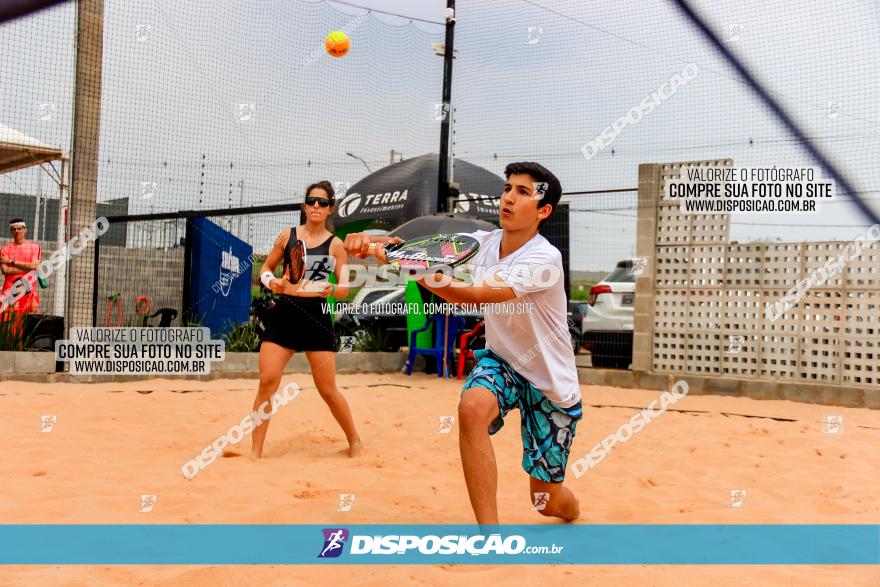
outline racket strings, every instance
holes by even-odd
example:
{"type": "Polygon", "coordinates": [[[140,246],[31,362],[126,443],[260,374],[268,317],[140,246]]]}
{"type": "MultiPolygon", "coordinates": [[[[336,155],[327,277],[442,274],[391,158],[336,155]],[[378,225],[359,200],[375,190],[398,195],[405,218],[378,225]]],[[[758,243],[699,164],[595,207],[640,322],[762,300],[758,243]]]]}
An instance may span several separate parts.
{"type": "Polygon", "coordinates": [[[288,279],[294,283],[298,282],[304,276],[305,270],[305,247],[303,241],[297,241],[293,246],[290,253],[289,264],[289,272],[288,279]]]}
{"type": "Polygon", "coordinates": [[[455,234],[443,234],[414,240],[408,243],[398,243],[386,249],[386,258],[395,262],[406,261],[412,261],[426,266],[432,263],[442,262],[455,265],[472,256],[480,246],[472,239],[455,234]],[[434,260],[425,259],[426,256],[434,260]]]}

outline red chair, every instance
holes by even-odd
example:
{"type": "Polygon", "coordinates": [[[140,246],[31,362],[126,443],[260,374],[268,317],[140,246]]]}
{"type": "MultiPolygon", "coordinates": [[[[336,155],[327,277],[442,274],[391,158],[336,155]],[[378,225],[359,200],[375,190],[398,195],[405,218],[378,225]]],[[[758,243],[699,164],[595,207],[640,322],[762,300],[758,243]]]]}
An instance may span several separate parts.
{"type": "Polygon", "coordinates": [[[475,325],[473,329],[464,333],[460,336],[459,351],[457,371],[457,378],[460,380],[463,376],[466,360],[474,358],[474,351],[469,347],[470,341],[481,333],[485,325],[484,321],[480,321],[475,325]]]}

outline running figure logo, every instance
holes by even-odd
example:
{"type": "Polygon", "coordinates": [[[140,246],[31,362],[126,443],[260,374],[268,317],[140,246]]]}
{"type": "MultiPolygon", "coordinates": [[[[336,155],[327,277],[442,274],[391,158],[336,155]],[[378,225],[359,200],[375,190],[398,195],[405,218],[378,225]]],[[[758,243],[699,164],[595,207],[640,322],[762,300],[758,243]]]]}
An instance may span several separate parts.
{"type": "Polygon", "coordinates": [[[648,261],[648,257],[633,257],[632,260],[632,266],[630,269],[630,274],[634,276],[642,276],[647,266],[648,261]]]}
{"type": "Polygon", "coordinates": [[[542,200],[546,195],[546,193],[549,188],[549,182],[533,182],[533,191],[532,195],[529,199],[536,200],[542,200]]]}
{"type": "Polygon", "coordinates": [[[439,416],[440,426],[437,433],[440,434],[448,434],[451,430],[455,422],[455,416],[439,416]]]}
{"type": "Polygon", "coordinates": [[[331,256],[317,256],[313,261],[310,257],[311,267],[307,267],[304,276],[305,280],[318,283],[307,284],[303,291],[321,291],[328,281],[328,277],[335,271],[335,257],[331,256]]]}
{"type": "Polygon", "coordinates": [[[741,508],[746,497],[746,490],[740,489],[730,489],[730,500],[729,507],[734,508],[741,508]]]}
{"type": "Polygon", "coordinates": [[[824,433],[831,434],[837,434],[843,431],[844,418],[840,415],[825,415],[823,419],[824,425],[824,433]]]}
{"type": "Polygon", "coordinates": [[[141,42],[145,41],[148,37],[153,27],[149,24],[138,24],[136,28],[136,41],[141,42]]]}
{"type": "Polygon", "coordinates": [[[41,121],[47,121],[52,120],[55,114],[57,109],[55,103],[39,103],[39,117],[41,121]]]}
{"type": "Polygon", "coordinates": [[[147,199],[152,198],[155,194],[157,186],[157,182],[153,181],[140,181],[141,189],[141,199],[147,199]]]}
{"type": "Polygon", "coordinates": [[[825,105],[826,115],[828,119],[836,119],[839,115],[842,108],[842,102],[838,101],[837,102],[829,101],[825,105]]]}
{"type": "Polygon", "coordinates": [[[255,111],[255,104],[239,104],[239,108],[238,119],[241,122],[250,121],[255,111]]]}
{"type": "Polygon", "coordinates": [[[353,352],[355,347],[356,341],[356,336],[339,336],[340,344],[338,352],[341,353],[348,353],[353,352]]]}
{"type": "Polygon", "coordinates": [[[54,426],[57,421],[57,417],[54,415],[41,415],[41,420],[39,432],[51,432],[54,426]]]}
{"type": "Polygon", "coordinates": [[[539,41],[543,33],[543,27],[528,27],[528,37],[525,44],[537,44],[539,41]]]}
{"type": "Polygon", "coordinates": [[[318,558],[337,558],[343,553],[344,545],[349,537],[349,531],[344,528],[326,528],[322,530],[324,537],[323,547],[321,552],[319,553],[318,558]]]}
{"type": "Polygon", "coordinates": [[[335,269],[335,257],[321,256],[314,261],[308,271],[308,279],[314,281],[327,281],[328,277],[335,269]]]}
{"type": "Polygon", "coordinates": [[[549,501],[549,492],[533,492],[533,509],[537,511],[541,511],[545,509],[549,501]]]}
{"type": "Polygon", "coordinates": [[[729,346],[726,352],[730,354],[735,354],[739,353],[742,349],[745,341],[745,337],[741,335],[729,335],[729,346]]]}
{"type": "Polygon", "coordinates": [[[744,31],[744,25],[740,23],[730,23],[727,25],[728,29],[728,35],[725,41],[731,42],[735,42],[740,40],[744,31]]]}
{"type": "Polygon", "coordinates": [[[140,496],[141,500],[141,504],[138,511],[142,513],[147,513],[151,512],[153,508],[156,503],[157,499],[156,495],[152,494],[144,494],[140,496]]]}
{"type": "Polygon", "coordinates": [[[346,181],[333,181],[334,191],[334,199],[338,200],[344,197],[347,193],[351,186],[351,183],[346,181]]]}
{"type": "Polygon", "coordinates": [[[355,494],[339,494],[340,500],[337,511],[350,511],[356,498],[355,494]]]}

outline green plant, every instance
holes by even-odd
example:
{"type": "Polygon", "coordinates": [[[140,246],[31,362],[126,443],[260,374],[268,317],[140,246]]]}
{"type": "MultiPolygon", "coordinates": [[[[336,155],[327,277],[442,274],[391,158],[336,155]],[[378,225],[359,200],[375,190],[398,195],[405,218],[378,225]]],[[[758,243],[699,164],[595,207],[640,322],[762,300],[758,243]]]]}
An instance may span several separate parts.
{"type": "Polygon", "coordinates": [[[225,343],[227,352],[252,352],[257,350],[260,342],[260,337],[256,330],[256,325],[252,323],[248,322],[233,325],[231,329],[223,336],[225,343]]]}
{"type": "Polygon", "coordinates": [[[572,283],[571,300],[589,300],[589,296],[590,288],[598,282],[596,281],[578,281],[572,283]]]}
{"type": "Polygon", "coordinates": [[[390,334],[373,329],[360,330],[355,333],[356,339],[354,346],[354,351],[365,352],[383,352],[388,346],[390,342],[390,334]]]}
{"type": "Polygon", "coordinates": [[[576,300],[585,301],[589,300],[589,290],[573,290],[571,297],[572,300],[576,300]]]}
{"type": "Polygon", "coordinates": [[[191,328],[201,328],[205,326],[200,317],[191,317],[182,321],[182,327],[191,328]]]}
{"type": "Polygon", "coordinates": [[[8,312],[3,315],[2,321],[0,321],[0,351],[22,351],[28,349],[32,344],[34,337],[33,333],[35,329],[30,329],[26,333],[24,326],[24,320],[22,316],[12,312],[8,312]]]}

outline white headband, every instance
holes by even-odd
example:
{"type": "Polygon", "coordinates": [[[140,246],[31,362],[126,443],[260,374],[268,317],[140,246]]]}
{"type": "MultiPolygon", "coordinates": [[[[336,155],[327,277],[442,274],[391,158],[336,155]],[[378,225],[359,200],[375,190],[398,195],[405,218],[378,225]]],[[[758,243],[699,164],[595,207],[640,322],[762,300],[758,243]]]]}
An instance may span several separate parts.
{"type": "Polygon", "coordinates": [[[23,222],[18,222],[12,223],[10,224],[10,228],[19,228],[17,227],[23,228],[27,228],[26,223],[22,221],[23,222]]]}

